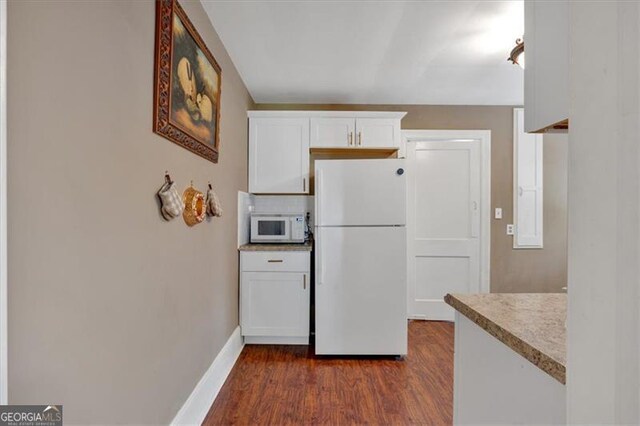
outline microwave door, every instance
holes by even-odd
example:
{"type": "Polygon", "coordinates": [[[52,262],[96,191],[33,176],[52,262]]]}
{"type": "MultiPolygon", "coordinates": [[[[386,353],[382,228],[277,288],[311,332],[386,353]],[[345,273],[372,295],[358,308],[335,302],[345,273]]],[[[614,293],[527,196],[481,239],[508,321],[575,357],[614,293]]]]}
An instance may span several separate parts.
{"type": "Polygon", "coordinates": [[[252,233],[254,241],[263,241],[267,242],[276,241],[285,241],[289,239],[290,233],[290,226],[289,221],[283,218],[255,218],[255,220],[252,224],[253,228],[252,233]]]}
{"type": "Polygon", "coordinates": [[[283,237],[281,239],[284,241],[290,241],[291,237],[291,224],[290,220],[285,220],[287,219],[283,220],[282,220],[285,233],[283,237]]]}

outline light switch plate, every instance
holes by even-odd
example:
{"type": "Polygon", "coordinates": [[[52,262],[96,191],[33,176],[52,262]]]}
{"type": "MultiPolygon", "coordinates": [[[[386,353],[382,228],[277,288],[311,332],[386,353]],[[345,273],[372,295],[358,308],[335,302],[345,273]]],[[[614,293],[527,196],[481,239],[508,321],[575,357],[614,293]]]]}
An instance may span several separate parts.
{"type": "Polygon", "coordinates": [[[514,235],[514,225],[512,224],[508,224],[506,228],[506,231],[507,235],[514,235]]]}
{"type": "Polygon", "coordinates": [[[502,208],[495,208],[495,219],[502,219],[502,208]]]}

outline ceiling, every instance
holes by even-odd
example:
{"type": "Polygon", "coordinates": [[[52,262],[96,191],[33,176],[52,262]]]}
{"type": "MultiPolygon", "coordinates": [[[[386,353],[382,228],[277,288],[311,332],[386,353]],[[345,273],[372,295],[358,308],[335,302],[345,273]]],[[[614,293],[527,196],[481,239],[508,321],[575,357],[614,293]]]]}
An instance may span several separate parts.
{"type": "Polygon", "coordinates": [[[279,1],[269,0],[245,1],[220,1],[202,0],[204,7],[255,101],[259,103],[333,103],[471,105],[521,105],[523,101],[523,70],[506,60],[518,37],[524,33],[523,1],[326,1],[314,0],[279,1]]]}

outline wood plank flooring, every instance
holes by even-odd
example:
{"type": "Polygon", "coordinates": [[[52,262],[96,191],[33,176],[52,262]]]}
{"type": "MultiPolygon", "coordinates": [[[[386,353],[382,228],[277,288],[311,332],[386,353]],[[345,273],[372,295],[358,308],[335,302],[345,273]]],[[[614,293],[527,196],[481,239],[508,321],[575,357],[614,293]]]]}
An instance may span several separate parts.
{"type": "Polygon", "coordinates": [[[331,425],[364,424],[387,425],[420,424],[439,425],[452,423],[453,401],[453,355],[454,327],[452,323],[442,322],[410,321],[409,326],[409,353],[405,359],[370,357],[316,357],[312,346],[246,345],[243,351],[204,421],[204,425],[232,424],[245,425],[297,425],[306,424],[331,425]]]}

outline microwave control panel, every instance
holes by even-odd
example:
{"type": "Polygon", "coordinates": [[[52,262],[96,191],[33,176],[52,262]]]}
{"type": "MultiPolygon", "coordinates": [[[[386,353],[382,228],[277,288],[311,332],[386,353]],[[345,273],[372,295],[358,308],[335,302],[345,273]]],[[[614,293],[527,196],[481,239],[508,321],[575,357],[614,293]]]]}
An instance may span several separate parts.
{"type": "Polygon", "coordinates": [[[296,217],[292,219],[291,236],[293,241],[304,241],[305,233],[305,226],[304,217],[296,217]]]}

